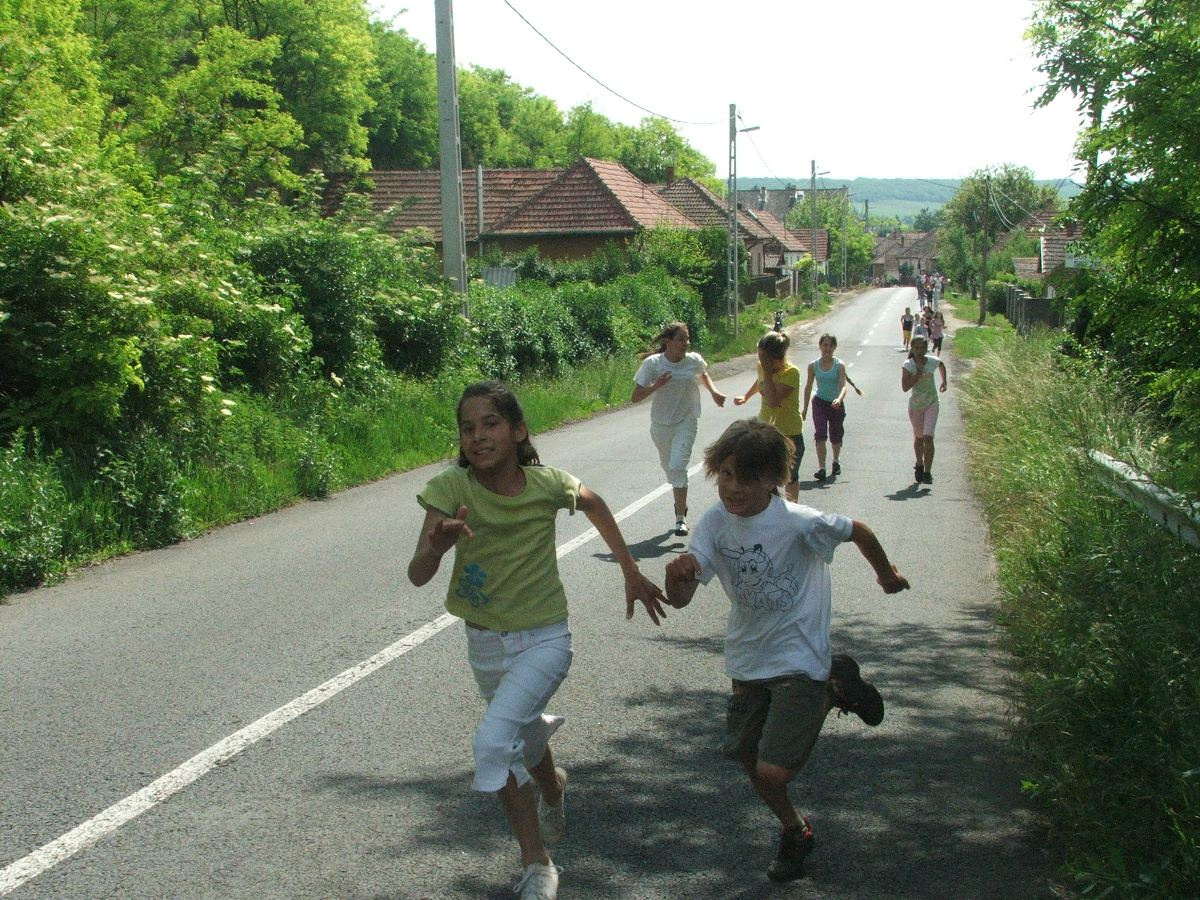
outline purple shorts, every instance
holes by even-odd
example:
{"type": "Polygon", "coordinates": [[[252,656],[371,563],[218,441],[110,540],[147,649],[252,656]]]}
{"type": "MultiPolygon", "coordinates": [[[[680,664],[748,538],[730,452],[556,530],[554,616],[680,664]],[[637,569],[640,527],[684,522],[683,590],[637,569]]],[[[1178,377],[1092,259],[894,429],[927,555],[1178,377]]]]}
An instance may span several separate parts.
{"type": "Polygon", "coordinates": [[[844,423],[846,412],[844,403],[839,407],[833,407],[832,402],[824,400],[814,395],[812,408],[814,428],[814,439],[819,442],[827,440],[834,444],[842,445],[844,436],[844,423]]]}

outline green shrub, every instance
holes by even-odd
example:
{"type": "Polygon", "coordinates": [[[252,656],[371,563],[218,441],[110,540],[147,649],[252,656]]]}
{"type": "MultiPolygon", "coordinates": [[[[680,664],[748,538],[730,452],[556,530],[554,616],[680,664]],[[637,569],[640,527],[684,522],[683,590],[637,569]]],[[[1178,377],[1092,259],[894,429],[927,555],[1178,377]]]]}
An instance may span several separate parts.
{"type": "Polygon", "coordinates": [[[11,432],[22,425],[36,429],[54,443],[67,439],[93,439],[111,434],[120,424],[126,395],[143,387],[140,349],[153,327],[148,285],[137,277],[129,233],[120,208],[83,209],[65,205],[18,202],[0,207],[0,350],[0,384],[4,384],[5,402],[0,409],[0,430],[11,432]]]}
{"type": "Polygon", "coordinates": [[[37,434],[29,435],[19,428],[7,445],[0,450],[0,597],[19,589],[35,585],[60,569],[63,559],[64,523],[68,514],[67,496],[54,458],[44,458],[37,434]]]}
{"type": "Polygon", "coordinates": [[[617,279],[610,286],[616,301],[629,315],[635,328],[639,330],[638,343],[646,347],[666,323],[677,320],[687,324],[694,345],[700,347],[704,345],[707,331],[704,311],[698,295],[694,290],[678,283],[663,269],[649,269],[635,275],[627,275],[617,279]]]}
{"type": "Polygon", "coordinates": [[[465,325],[460,312],[460,301],[437,284],[427,284],[416,293],[392,295],[378,304],[376,314],[376,333],[382,348],[384,361],[392,371],[421,377],[429,376],[443,369],[460,366],[464,355],[465,325]]]}
{"type": "Polygon", "coordinates": [[[118,521],[138,548],[164,547],[187,534],[182,472],[170,445],[154,432],[146,429],[122,442],[119,449],[101,448],[99,455],[98,479],[110,491],[118,513],[118,521]]]}
{"type": "Polygon", "coordinates": [[[311,432],[305,440],[298,457],[296,479],[298,489],[301,495],[310,499],[325,498],[337,484],[338,468],[336,457],[322,436],[311,432]]]}
{"type": "Polygon", "coordinates": [[[981,358],[963,388],[973,473],[987,511],[996,553],[1007,642],[1019,659],[1018,734],[1026,768],[1025,789],[1043,804],[1062,852],[1063,870],[1083,895],[1184,897],[1200,892],[1200,782],[1195,775],[1200,754],[1200,633],[1195,624],[1200,585],[1200,556],[1114,493],[1079,449],[1095,448],[1155,474],[1157,465],[1153,434],[1119,379],[1081,354],[1065,359],[1054,352],[1058,337],[1037,334],[1028,341],[1013,340],[981,358]]]}

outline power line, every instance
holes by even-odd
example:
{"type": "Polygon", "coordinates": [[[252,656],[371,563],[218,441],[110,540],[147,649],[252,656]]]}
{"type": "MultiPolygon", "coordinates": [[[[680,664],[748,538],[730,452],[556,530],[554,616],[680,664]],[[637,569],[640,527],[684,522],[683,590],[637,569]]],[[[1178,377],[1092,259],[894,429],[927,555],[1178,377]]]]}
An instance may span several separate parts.
{"type": "Polygon", "coordinates": [[[1010,202],[1028,216],[1035,219],[1035,215],[1026,209],[1018,202],[1009,197],[997,188],[993,188],[1002,197],[1010,202]]]}
{"type": "MultiPolygon", "coordinates": [[[[783,187],[786,188],[790,183],[778,177],[773,171],[767,162],[751,135],[746,132],[746,136],[754,149],[760,161],[767,170],[769,175],[783,187]]],[[[740,114],[737,118],[741,119],[740,114]]]]}
{"type": "Polygon", "coordinates": [[[502,1],[538,36],[569,63],[602,88],[625,102],[655,117],[679,124],[688,125],[713,125],[716,121],[699,122],[683,120],[661,114],[647,108],[641,105],[610,87],[577,63],[537,28],[508,0],[502,1]]]}

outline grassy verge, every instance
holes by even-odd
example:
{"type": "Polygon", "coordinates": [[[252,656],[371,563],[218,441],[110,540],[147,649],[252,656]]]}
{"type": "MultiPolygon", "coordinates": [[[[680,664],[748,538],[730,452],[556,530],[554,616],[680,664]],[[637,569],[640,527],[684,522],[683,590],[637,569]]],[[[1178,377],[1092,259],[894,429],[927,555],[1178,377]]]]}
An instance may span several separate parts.
{"type": "Polygon", "coordinates": [[[1096,448],[1120,458],[1153,466],[1153,435],[1110,374],[1055,354],[1053,337],[1043,334],[1027,340],[1008,340],[981,354],[963,389],[972,473],[988,517],[995,546],[1006,638],[1021,667],[1016,696],[1019,741],[1027,764],[1024,789],[1041,803],[1051,822],[1067,892],[1090,896],[1200,896],[1200,630],[1196,626],[1200,588],[1200,556],[1109,491],[1077,448],[1096,448]]]}
{"type": "MultiPolygon", "coordinates": [[[[1017,337],[1016,332],[1005,317],[988,313],[983,326],[972,325],[959,327],[954,334],[953,339],[954,352],[960,359],[977,359],[988,351],[999,348],[1017,337]]],[[[978,302],[967,295],[952,292],[945,297],[957,318],[972,322],[978,320],[978,302]]]]}

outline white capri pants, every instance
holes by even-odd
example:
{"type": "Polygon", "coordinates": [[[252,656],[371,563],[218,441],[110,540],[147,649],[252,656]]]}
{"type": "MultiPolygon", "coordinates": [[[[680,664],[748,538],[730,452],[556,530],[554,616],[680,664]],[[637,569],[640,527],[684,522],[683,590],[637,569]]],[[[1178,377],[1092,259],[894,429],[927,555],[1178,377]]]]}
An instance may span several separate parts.
{"type": "Polygon", "coordinates": [[[659,453],[660,463],[668,481],[675,488],[685,488],[689,485],[687,472],[698,427],[698,419],[688,418],[674,425],[651,424],[651,437],[659,453]]]}
{"type": "Polygon", "coordinates": [[[478,791],[496,792],[506,785],[510,771],[520,787],[531,779],[528,769],[542,760],[550,738],[564,721],[563,717],[544,715],[544,709],[569,671],[573,654],[568,622],[563,622],[524,631],[498,632],[465,626],[469,661],[482,697],[488,704],[474,735],[473,746],[475,773],[471,788],[478,791]]]}
{"type": "Polygon", "coordinates": [[[919,409],[909,408],[909,416],[914,438],[933,437],[937,423],[940,404],[935,402],[926,407],[919,409]]]}

